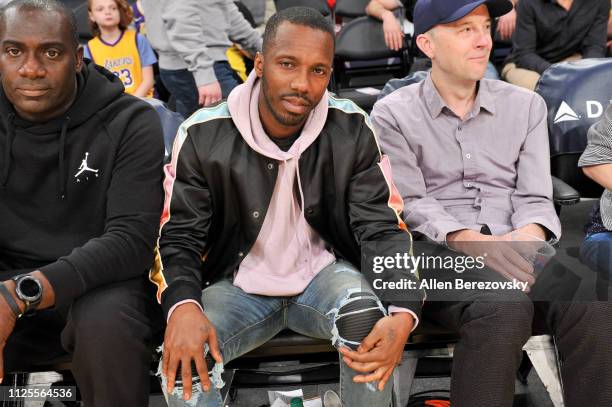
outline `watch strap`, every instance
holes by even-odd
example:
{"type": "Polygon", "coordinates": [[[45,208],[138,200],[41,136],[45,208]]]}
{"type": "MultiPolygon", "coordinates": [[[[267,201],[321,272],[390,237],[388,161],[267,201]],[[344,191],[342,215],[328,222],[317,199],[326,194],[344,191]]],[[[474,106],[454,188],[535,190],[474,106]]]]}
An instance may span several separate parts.
{"type": "Polygon", "coordinates": [[[7,302],[9,306],[17,318],[21,317],[22,313],[20,309],[12,295],[10,293],[5,284],[1,283],[0,284],[0,293],[4,298],[7,302]]]}

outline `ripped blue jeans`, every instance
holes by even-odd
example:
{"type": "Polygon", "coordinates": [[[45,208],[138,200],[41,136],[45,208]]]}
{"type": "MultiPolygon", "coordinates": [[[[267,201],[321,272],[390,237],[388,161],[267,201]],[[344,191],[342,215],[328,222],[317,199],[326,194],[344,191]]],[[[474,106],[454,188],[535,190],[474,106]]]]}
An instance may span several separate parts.
{"type": "MultiPolygon", "coordinates": [[[[307,336],[331,340],[336,348],[343,345],[354,347],[359,344],[354,338],[370,331],[376,321],[376,312],[381,317],[387,314],[362,275],[346,262],[335,262],[325,268],[316,276],[302,293],[293,297],[271,297],[248,294],[227,280],[220,281],[206,288],[201,295],[206,315],[215,328],[224,364],[262,345],[284,329],[289,329],[307,336]],[[360,314],[367,315],[365,324],[359,318],[360,314]]],[[[382,392],[376,389],[378,383],[354,383],[352,379],[358,373],[347,367],[340,356],[340,396],[343,406],[358,407],[388,407],[391,403],[392,380],[388,382],[382,392]]],[[[206,407],[222,407],[220,389],[223,385],[218,374],[223,366],[217,365],[211,375],[212,389],[208,392],[203,392],[198,379],[194,378],[193,394],[189,401],[182,400],[182,388],[176,387],[172,394],[165,394],[169,407],[185,406],[206,407]]],[[[166,379],[162,376],[162,389],[166,392],[166,379]]]]}

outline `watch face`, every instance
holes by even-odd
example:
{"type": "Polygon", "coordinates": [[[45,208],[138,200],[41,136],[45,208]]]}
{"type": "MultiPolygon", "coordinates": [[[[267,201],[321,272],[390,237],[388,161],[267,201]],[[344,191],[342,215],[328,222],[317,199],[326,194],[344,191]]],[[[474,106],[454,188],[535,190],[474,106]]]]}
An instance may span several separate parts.
{"type": "Polygon", "coordinates": [[[41,291],[38,283],[32,278],[27,278],[22,280],[21,280],[19,285],[19,289],[24,296],[32,298],[35,298],[39,296],[41,291]]]}

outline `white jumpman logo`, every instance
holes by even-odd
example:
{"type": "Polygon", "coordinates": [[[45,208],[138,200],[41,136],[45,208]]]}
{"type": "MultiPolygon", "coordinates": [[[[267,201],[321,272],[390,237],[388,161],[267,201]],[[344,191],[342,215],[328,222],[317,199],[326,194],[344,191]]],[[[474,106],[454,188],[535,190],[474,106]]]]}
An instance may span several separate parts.
{"type": "Polygon", "coordinates": [[[85,153],[85,158],[83,159],[81,164],[79,168],[78,169],[79,171],[75,174],[75,178],[77,178],[83,173],[87,171],[93,172],[94,174],[98,174],[98,169],[93,169],[88,166],[87,161],[88,156],[88,152],[85,153]]]}

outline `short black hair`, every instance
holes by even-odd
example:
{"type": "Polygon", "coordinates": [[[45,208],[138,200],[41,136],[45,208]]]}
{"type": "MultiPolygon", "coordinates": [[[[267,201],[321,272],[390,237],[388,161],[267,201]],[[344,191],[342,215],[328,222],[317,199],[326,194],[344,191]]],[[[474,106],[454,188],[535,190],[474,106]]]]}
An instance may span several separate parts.
{"type": "Polygon", "coordinates": [[[280,11],[275,14],[268,20],[263,36],[263,50],[264,54],[269,47],[274,43],[278,28],[283,22],[288,22],[293,24],[305,26],[325,32],[329,34],[334,42],[335,40],[335,31],[330,19],[325,17],[318,10],[308,7],[292,7],[280,11]]]}
{"type": "Polygon", "coordinates": [[[71,35],[75,49],[79,44],[79,38],[76,18],[74,12],[64,4],[56,0],[13,0],[0,9],[0,26],[3,31],[6,26],[6,12],[10,9],[17,9],[17,11],[21,11],[25,10],[30,11],[39,11],[44,13],[51,12],[56,12],[65,18],[69,24],[71,35]]]}

